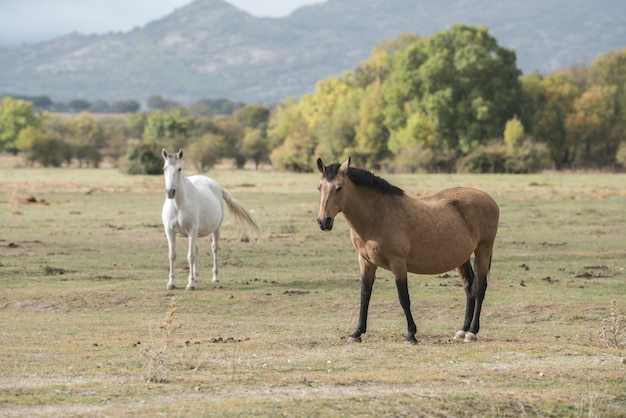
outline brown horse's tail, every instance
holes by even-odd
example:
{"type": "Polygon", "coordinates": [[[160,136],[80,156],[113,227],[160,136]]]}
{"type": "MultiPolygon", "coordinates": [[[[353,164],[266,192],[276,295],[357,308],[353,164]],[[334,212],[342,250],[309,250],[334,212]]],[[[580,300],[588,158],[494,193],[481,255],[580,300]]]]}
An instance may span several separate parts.
{"type": "Polygon", "coordinates": [[[230,194],[227,190],[222,188],[223,198],[227,205],[230,211],[238,224],[247,226],[247,230],[257,237],[257,238],[261,236],[261,232],[259,226],[245,207],[230,194]]]}

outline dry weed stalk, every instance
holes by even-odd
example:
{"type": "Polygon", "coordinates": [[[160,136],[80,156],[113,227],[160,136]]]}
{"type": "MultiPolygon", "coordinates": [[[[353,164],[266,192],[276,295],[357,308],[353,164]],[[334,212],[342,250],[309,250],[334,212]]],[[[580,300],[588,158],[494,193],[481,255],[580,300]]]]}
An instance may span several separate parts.
{"type": "Polygon", "coordinates": [[[609,347],[620,348],[626,347],[626,320],[623,315],[618,315],[616,300],[612,300],[611,305],[611,312],[609,317],[602,320],[599,333],[601,341],[609,347]]]}
{"type": "Polygon", "coordinates": [[[166,381],[164,377],[166,370],[166,365],[168,358],[167,350],[169,344],[172,340],[173,333],[183,325],[176,322],[174,316],[177,309],[176,297],[172,297],[168,311],[160,326],[162,341],[162,345],[160,349],[155,349],[152,344],[143,349],[141,353],[147,361],[148,375],[148,382],[164,383],[166,381]]]}

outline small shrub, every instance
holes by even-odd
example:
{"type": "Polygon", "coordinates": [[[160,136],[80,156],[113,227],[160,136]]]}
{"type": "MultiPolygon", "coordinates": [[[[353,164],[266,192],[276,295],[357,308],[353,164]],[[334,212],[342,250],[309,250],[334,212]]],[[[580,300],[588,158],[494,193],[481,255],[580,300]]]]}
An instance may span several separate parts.
{"type": "Polygon", "coordinates": [[[161,154],[162,147],[156,144],[142,144],[130,150],[127,157],[125,167],[125,173],[133,175],[143,174],[152,175],[157,175],[163,173],[163,160],[161,154]]]}
{"type": "Polygon", "coordinates": [[[615,300],[612,299],[610,316],[608,318],[604,318],[601,323],[601,328],[599,331],[601,341],[609,347],[619,348],[618,349],[626,347],[626,319],[623,315],[619,315],[617,311],[617,305],[615,300]]]}
{"type": "Polygon", "coordinates": [[[155,348],[153,343],[142,349],[141,354],[146,359],[147,363],[148,374],[147,381],[157,383],[166,383],[165,375],[167,370],[168,354],[167,350],[169,345],[172,341],[172,336],[175,331],[179,329],[182,325],[176,322],[174,316],[177,309],[177,303],[174,297],[171,300],[169,309],[160,326],[162,340],[160,348],[155,348]]]}

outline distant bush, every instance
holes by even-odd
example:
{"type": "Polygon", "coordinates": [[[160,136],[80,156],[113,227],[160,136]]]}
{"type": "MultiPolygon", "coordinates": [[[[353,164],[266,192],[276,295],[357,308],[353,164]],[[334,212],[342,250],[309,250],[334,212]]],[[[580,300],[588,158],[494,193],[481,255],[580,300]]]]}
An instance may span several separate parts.
{"type": "Polygon", "coordinates": [[[456,166],[457,171],[463,173],[503,173],[516,174],[535,173],[550,167],[550,155],[547,145],[526,140],[519,146],[513,149],[504,145],[503,143],[494,143],[477,147],[474,151],[458,160],[456,166]]]}
{"type": "Polygon", "coordinates": [[[142,174],[153,175],[157,175],[163,173],[163,159],[161,155],[162,146],[156,144],[141,144],[131,149],[127,156],[126,162],[123,169],[127,174],[136,175],[142,174]]]}
{"type": "Polygon", "coordinates": [[[27,159],[31,163],[38,163],[46,167],[60,167],[64,162],[69,165],[72,159],[72,147],[64,141],[59,134],[42,134],[34,137],[32,143],[27,159]]]}

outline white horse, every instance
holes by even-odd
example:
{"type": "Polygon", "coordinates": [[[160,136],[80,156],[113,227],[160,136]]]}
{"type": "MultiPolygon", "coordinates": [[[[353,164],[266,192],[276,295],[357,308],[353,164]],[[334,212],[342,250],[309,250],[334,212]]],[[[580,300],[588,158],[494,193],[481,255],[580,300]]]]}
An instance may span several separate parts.
{"type": "Polygon", "coordinates": [[[213,273],[212,282],[219,282],[217,261],[218,243],[223,216],[222,198],[225,201],[237,222],[246,224],[255,235],[260,235],[260,229],[245,207],[235,199],[213,179],[200,175],[186,177],[182,171],[183,150],[170,154],[164,148],[161,153],[165,161],[164,169],[165,189],[166,198],[162,210],[162,219],[168,243],[169,267],[169,280],[167,284],[167,290],[175,288],[174,280],[175,276],[174,263],[176,258],[175,247],[177,234],[188,237],[189,241],[188,253],[189,271],[187,290],[193,290],[198,278],[197,262],[198,258],[198,237],[212,235],[213,273]]]}

